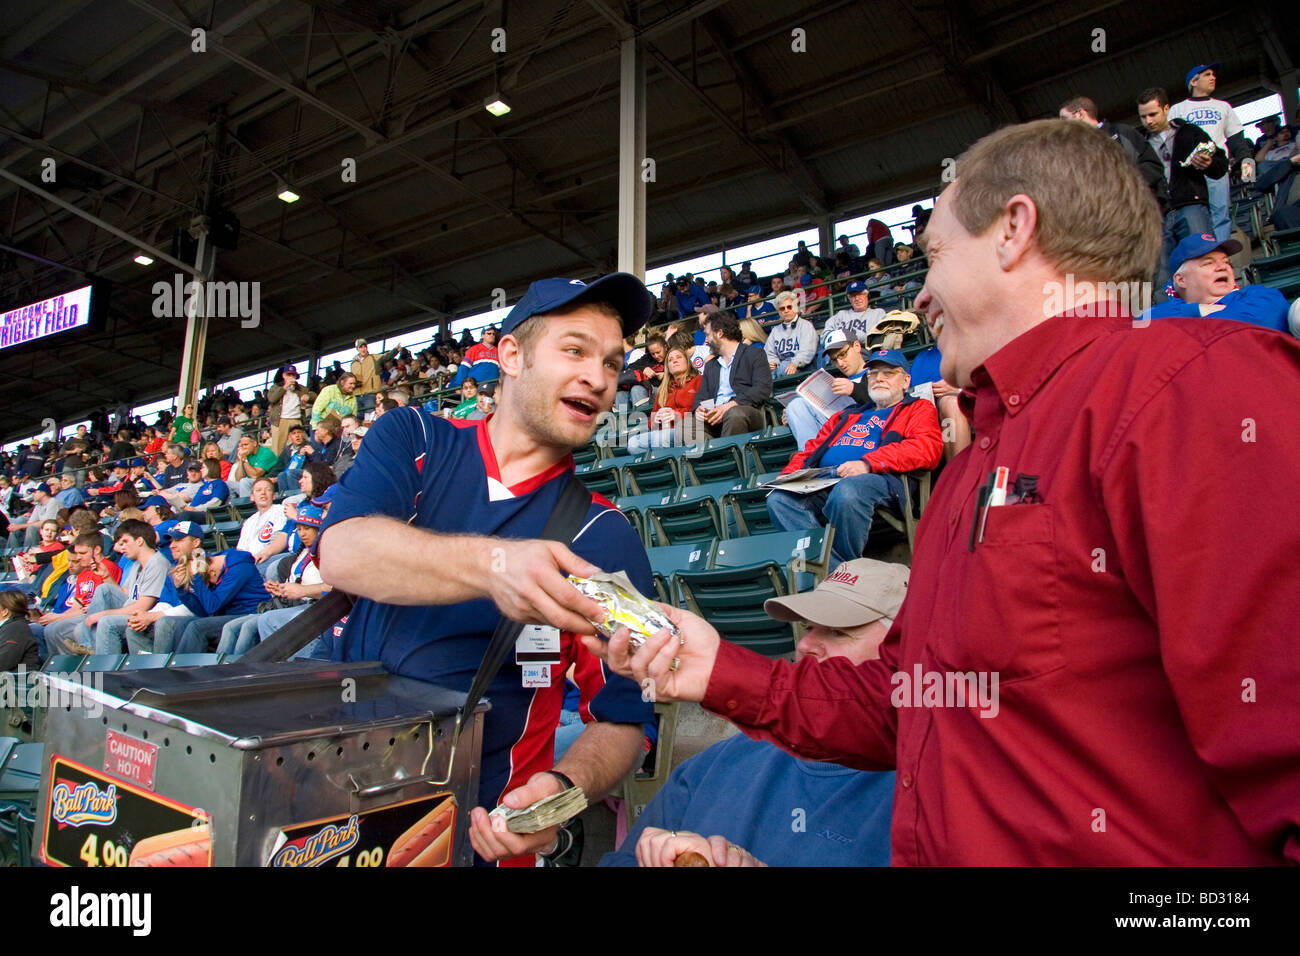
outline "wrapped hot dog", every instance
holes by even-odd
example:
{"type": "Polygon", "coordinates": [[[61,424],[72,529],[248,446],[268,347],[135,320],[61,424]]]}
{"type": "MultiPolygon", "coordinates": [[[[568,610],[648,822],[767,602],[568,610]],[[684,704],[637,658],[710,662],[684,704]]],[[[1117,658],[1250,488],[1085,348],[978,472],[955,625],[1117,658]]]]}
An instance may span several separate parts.
{"type": "Polygon", "coordinates": [[[592,621],[601,635],[608,639],[621,627],[627,627],[632,635],[630,642],[632,647],[639,647],[652,635],[665,628],[677,635],[678,629],[660,608],[642,595],[623,572],[600,572],[588,578],[569,575],[568,580],[585,596],[600,603],[605,609],[604,619],[592,621]]]}

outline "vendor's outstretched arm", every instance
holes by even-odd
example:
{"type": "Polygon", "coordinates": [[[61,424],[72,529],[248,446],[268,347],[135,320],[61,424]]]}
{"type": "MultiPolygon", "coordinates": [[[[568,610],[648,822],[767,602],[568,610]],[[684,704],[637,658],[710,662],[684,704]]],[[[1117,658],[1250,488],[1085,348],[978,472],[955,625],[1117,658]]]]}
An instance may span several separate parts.
{"type": "Polygon", "coordinates": [[[548,624],[577,633],[595,633],[588,619],[602,617],[601,606],[582,595],[564,579],[570,573],[587,577],[599,570],[557,542],[497,538],[485,536],[436,534],[379,514],[346,519],[325,529],[319,547],[319,563],[323,581],[353,595],[395,605],[445,605],[483,598],[491,599],[507,618],[526,623],[548,624]]]}

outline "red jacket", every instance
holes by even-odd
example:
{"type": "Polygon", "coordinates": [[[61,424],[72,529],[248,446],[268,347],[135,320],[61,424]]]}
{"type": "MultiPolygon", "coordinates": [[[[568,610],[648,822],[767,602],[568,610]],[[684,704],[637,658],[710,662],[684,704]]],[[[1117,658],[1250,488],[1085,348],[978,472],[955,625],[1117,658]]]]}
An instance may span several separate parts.
{"type": "Polygon", "coordinates": [[[471,364],[481,361],[498,361],[498,352],[496,346],[489,347],[481,343],[477,343],[467,349],[464,355],[465,361],[471,364]]]}
{"type": "MultiPolygon", "coordinates": [[[[942,459],[943,443],[936,407],[927,400],[905,397],[892,411],[883,430],[879,447],[865,454],[862,459],[874,473],[902,473],[936,468],[942,459]]],[[[866,414],[876,410],[869,402],[845,409],[827,421],[817,435],[795,454],[781,473],[788,473],[807,467],[817,467],[828,448],[832,446],[839,435],[866,414]]]]}
{"type": "Polygon", "coordinates": [[[685,384],[678,386],[675,381],[671,382],[669,389],[666,403],[661,405],[656,394],[652,414],[663,407],[670,407],[676,412],[678,419],[686,416],[692,409],[695,397],[703,381],[703,375],[695,374],[685,384]]]}

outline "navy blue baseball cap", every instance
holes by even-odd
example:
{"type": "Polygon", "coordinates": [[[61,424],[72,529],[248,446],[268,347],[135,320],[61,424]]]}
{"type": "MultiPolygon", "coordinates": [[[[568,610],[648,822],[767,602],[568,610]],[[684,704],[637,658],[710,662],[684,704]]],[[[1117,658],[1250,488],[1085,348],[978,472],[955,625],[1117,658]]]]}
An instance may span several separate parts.
{"type": "Polygon", "coordinates": [[[562,307],[584,301],[601,301],[611,305],[621,314],[624,336],[637,331],[647,322],[653,311],[655,299],[640,280],[628,273],[616,272],[604,276],[589,284],[579,279],[547,278],[533,282],[502,323],[500,330],[502,336],[510,334],[527,319],[554,311],[562,307]]]}
{"type": "Polygon", "coordinates": [[[850,295],[862,293],[868,291],[866,284],[859,280],[855,280],[848,283],[846,289],[850,295]]]}
{"type": "Polygon", "coordinates": [[[910,364],[901,351],[894,349],[877,349],[871,351],[863,356],[865,364],[869,366],[873,363],[881,363],[900,368],[910,373],[910,364]]]}
{"type": "Polygon", "coordinates": [[[1220,68],[1221,64],[1217,62],[1213,63],[1196,65],[1186,73],[1184,85],[1189,87],[1194,77],[1203,72],[1209,70],[1213,70],[1216,74],[1216,79],[1220,68]]]}
{"type": "Polygon", "coordinates": [[[1170,274],[1176,273],[1188,260],[1195,259],[1217,250],[1233,255],[1241,251],[1242,247],[1240,242],[1231,238],[1221,241],[1211,234],[1204,234],[1187,236],[1179,242],[1171,254],[1169,264],[1170,274]]]}
{"type": "Polygon", "coordinates": [[[167,499],[160,495],[151,495],[145,499],[141,507],[146,508],[153,506],[158,506],[167,505],[167,499]]]}
{"type": "Polygon", "coordinates": [[[130,467],[146,467],[146,460],[142,457],[138,457],[130,459],[129,464],[130,467]]]}
{"type": "Polygon", "coordinates": [[[164,532],[167,537],[171,540],[178,540],[187,536],[196,538],[201,540],[204,535],[203,531],[197,523],[192,521],[178,521],[164,532]]]}

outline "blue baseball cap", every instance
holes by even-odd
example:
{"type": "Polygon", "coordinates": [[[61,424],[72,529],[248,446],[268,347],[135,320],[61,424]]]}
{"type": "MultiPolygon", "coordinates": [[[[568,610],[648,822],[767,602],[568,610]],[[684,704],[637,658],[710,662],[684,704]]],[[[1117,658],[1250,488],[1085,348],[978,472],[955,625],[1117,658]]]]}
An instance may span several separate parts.
{"type": "Polygon", "coordinates": [[[1169,264],[1170,274],[1176,273],[1187,260],[1198,258],[1216,250],[1222,251],[1231,256],[1243,250],[1241,243],[1234,239],[1219,241],[1213,234],[1204,234],[1187,236],[1179,242],[1171,254],[1169,264]]]}
{"type": "Polygon", "coordinates": [[[868,291],[867,284],[859,280],[855,280],[848,283],[846,289],[848,294],[850,295],[862,293],[868,291]]]}
{"type": "Polygon", "coordinates": [[[167,499],[160,495],[151,495],[146,498],[142,505],[142,509],[154,506],[162,506],[168,504],[167,499]]]}
{"type": "Polygon", "coordinates": [[[1184,83],[1185,87],[1190,85],[1194,77],[1203,72],[1209,70],[1213,70],[1216,74],[1216,80],[1221,64],[1216,61],[1215,63],[1203,64],[1197,65],[1190,69],[1186,74],[1184,83]]]}
{"type": "Polygon", "coordinates": [[[324,514],[323,508],[313,503],[303,503],[298,508],[295,520],[297,524],[307,525],[313,527],[319,528],[323,520],[324,514]]]}
{"type": "Polygon", "coordinates": [[[130,459],[129,464],[130,467],[145,467],[146,463],[145,459],[141,457],[137,457],[130,459]]]}
{"type": "Polygon", "coordinates": [[[881,363],[900,368],[910,373],[910,364],[901,351],[894,349],[876,349],[864,355],[865,364],[869,366],[873,363],[881,363]]]}
{"type": "Polygon", "coordinates": [[[310,500],[313,505],[322,506],[331,502],[339,485],[336,483],[330,485],[322,494],[310,500]]]}
{"type": "Polygon", "coordinates": [[[203,537],[203,531],[197,523],[192,521],[178,521],[164,532],[169,539],[174,541],[187,536],[193,537],[201,540],[203,537]]]}
{"type": "Polygon", "coordinates": [[[640,280],[628,273],[614,272],[588,284],[579,279],[548,278],[533,282],[502,323],[499,331],[502,336],[512,333],[518,326],[531,317],[548,313],[568,305],[582,301],[600,301],[612,305],[621,316],[625,336],[641,328],[648,320],[654,309],[655,299],[640,280]]]}

